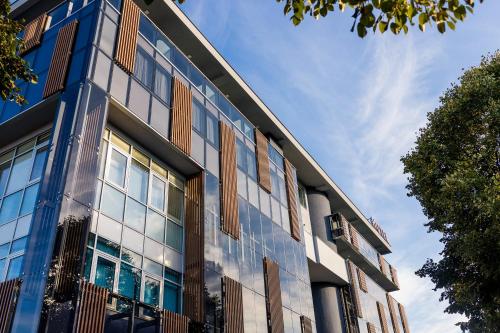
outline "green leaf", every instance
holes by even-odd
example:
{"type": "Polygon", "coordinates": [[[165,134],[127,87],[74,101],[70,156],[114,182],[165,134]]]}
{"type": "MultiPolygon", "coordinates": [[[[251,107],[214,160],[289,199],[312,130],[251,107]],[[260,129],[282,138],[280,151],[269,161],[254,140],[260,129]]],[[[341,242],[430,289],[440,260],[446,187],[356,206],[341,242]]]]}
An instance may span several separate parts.
{"type": "Polygon", "coordinates": [[[447,21],[447,23],[448,27],[452,30],[455,30],[455,24],[451,21],[447,21]]]}
{"type": "Polygon", "coordinates": [[[364,38],[367,34],[367,30],[365,26],[364,26],[360,21],[357,26],[357,32],[359,37],[364,38]]]}
{"type": "Polygon", "coordinates": [[[445,23],[441,21],[442,22],[438,22],[437,24],[437,28],[440,33],[444,33],[446,29],[446,27],[445,23]]]}
{"type": "Polygon", "coordinates": [[[419,25],[423,26],[424,25],[428,22],[429,18],[427,13],[421,13],[419,16],[419,25]]]}
{"type": "Polygon", "coordinates": [[[382,34],[383,33],[387,30],[388,26],[388,23],[384,21],[380,21],[378,24],[379,30],[382,34]]]}

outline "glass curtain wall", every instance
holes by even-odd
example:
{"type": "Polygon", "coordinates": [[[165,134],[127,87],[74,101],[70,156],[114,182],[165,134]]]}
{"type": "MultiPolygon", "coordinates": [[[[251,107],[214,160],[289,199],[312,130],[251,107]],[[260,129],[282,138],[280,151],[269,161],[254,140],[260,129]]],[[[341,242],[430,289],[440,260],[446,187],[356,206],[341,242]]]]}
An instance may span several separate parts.
{"type": "Polygon", "coordinates": [[[183,179],[168,169],[160,162],[126,138],[113,130],[107,128],[102,144],[101,157],[96,204],[87,250],[87,259],[85,269],[85,279],[118,294],[155,306],[162,307],[175,312],[181,312],[182,260],[184,236],[184,183],[183,179]]]}
{"type": "Polygon", "coordinates": [[[40,183],[43,173],[48,152],[50,133],[46,132],[22,143],[16,147],[0,153],[0,281],[8,280],[19,277],[22,271],[23,257],[31,227],[32,215],[35,206],[36,206],[40,183]]]}

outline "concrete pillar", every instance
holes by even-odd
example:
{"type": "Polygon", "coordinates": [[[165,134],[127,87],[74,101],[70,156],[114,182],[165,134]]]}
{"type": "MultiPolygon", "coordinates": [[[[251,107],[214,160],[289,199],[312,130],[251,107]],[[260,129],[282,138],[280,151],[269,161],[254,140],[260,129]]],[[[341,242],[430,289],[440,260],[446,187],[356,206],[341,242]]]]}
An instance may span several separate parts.
{"type": "Polygon", "coordinates": [[[337,286],[327,283],[312,283],[312,290],[317,333],[344,333],[344,316],[341,303],[340,292],[337,286]]]}
{"type": "Polygon", "coordinates": [[[308,190],[307,194],[311,224],[311,227],[313,235],[318,237],[331,247],[335,251],[337,251],[336,246],[333,242],[333,239],[331,233],[331,229],[328,220],[325,218],[331,214],[331,210],[329,201],[327,196],[322,192],[312,190],[308,190]]]}

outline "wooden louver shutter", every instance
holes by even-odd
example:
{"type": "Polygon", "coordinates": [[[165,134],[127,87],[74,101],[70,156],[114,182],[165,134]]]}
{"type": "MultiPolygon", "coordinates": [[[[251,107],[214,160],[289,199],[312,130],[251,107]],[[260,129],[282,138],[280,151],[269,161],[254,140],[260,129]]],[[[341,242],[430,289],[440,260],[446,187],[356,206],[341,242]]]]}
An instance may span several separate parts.
{"type": "Polygon", "coordinates": [[[204,318],[204,220],[203,216],[204,208],[203,196],[204,186],[203,181],[204,177],[201,173],[185,181],[185,223],[186,227],[185,258],[184,291],[184,314],[196,322],[202,322],[204,318]]]}
{"type": "Polygon", "coordinates": [[[264,265],[265,288],[266,294],[266,305],[268,318],[269,330],[270,333],[284,333],[284,326],[282,304],[280,283],[279,274],[279,266],[267,257],[266,257],[263,259],[264,265]]]}
{"type": "Polygon", "coordinates": [[[356,229],[349,224],[349,230],[351,241],[352,246],[358,251],[359,251],[359,244],[358,233],[356,229]]]}
{"type": "Polygon", "coordinates": [[[378,254],[378,258],[381,272],[385,275],[387,276],[387,264],[383,256],[383,255],[378,254]]]}
{"type": "Polygon", "coordinates": [[[240,234],[240,229],[238,211],[237,186],[237,180],[236,147],[235,135],[232,129],[228,125],[221,121],[219,122],[220,130],[220,141],[221,145],[220,156],[221,199],[221,222],[222,231],[239,240],[240,234]]]}
{"type": "Polygon", "coordinates": [[[340,221],[340,226],[342,229],[344,237],[346,238],[348,242],[351,242],[351,239],[349,229],[349,224],[347,220],[341,213],[337,213],[339,221],[340,221]]]}
{"type": "Polygon", "coordinates": [[[25,32],[23,38],[24,45],[20,53],[21,55],[26,53],[41,43],[42,36],[45,29],[47,18],[47,14],[43,12],[43,14],[27,24],[26,24],[25,28],[25,32]]]}
{"type": "Polygon", "coordinates": [[[302,333],[312,333],[312,324],[311,319],[305,316],[301,316],[300,318],[301,322],[302,333]]]}
{"type": "Polygon", "coordinates": [[[367,288],[366,277],[365,273],[361,270],[358,268],[355,270],[357,271],[359,286],[360,289],[365,292],[368,292],[367,288]]]}
{"type": "Polygon", "coordinates": [[[401,333],[397,315],[396,315],[394,303],[395,302],[392,296],[391,296],[387,293],[386,295],[389,312],[391,319],[393,329],[394,333],[401,333]]]}
{"type": "Polygon", "coordinates": [[[79,333],[100,333],[104,332],[106,310],[106,306],[109,293],[108,289],[102,288],[90,283],[83,281],[80,284],[80,290],[79,301],[75,315],[75,328],[74,332],[79,333]]]}
{"type": "Polygon", "coordinates": [[[381,303],[377,301],[376,306],[377,304],[377,310],[379,317],[382,330],[382,333],[389,333],[388,327],[386,313],[385,315],[385,310],[382,304],[383,303],[381,303]]]}
{"type": "Polygon", "coordinates": [[[189,318],[185,316],[174,313],[167,310],[163,310],[162,315],[162,320],[163,332],[187,333],[189,328],[189,318]]]}
{"type": "Polygon", "coordinates": [[[10,328],[12,317],[15,311],[17,294],[18,294],[21,283],[21,280],[17,279],[10,280],[0,283],[0,333],[6,333],[10,332],[10,328]]]}
{"type": "Polygon", "coordinates": [[[115,56],[115,61],[123,70],[129,74],[133,73],[134,69],[136,53],[138,31],[140,15],[140,8],[131,0],[124,0],[122,6],[121,17],[116,49],[115,56]]]}
{"type": "Polygon", "coordinates": [[[267,138],[257,129],[255,129],[256,149],[257,171],[258,177],[258,181],[261,187],[265,190],[270,193],[272,188],[271,186],[270,169],[268,142],[267,138]]]}
{"type": "Polygon", "coordinates": [[[65,80],[66,78],[74,42],[74,38],[76,33],[78,22],[77,20],[73,20],[60,29],[57,36],[54,49],[51,60],[43,93],[43,98],[47,98],[55,93],[64,89],[65,80]]]}
{"type": "Polygon", "coordinates": [[[287,197],[288,201],[288,206],[290,225],[290,229],[291,235],[295,240],[300,241],[300,229],[298,215],[297,204],[296,187],[294,174],[292,164],[286,159],[284,159],[285,164],[286,184],[287,197]]]}
{"type": "Polygon", "coordinates": [[[224,322],[224,332],[231,333],[240,333],[244,332],[243,308],[242,285],[238,282],[226,276],[222,277],[223,293],[223,300],[224,322]]]}
{"type": "Polygon", "coordinates": [[[392,280],[396,285],[399,289],[399,282],[397,274],[397,270],[392,266],[390,266],[390,271],[392,280]]]}
{"type": "Polygon", "coordinates": [[[402,321],[404,333],[410,333],[410,331],[408,321],[404,307],[402,304],[398,303],[399,313],[400,311],[400,316],[402,321]]]}
{"type": "Polygon", "coordinates": [[[178,79],[174,77],[173,84],[172,109],[171,132],[171,142],[187,155],[191,154],[192,129],[192,94],[188,87],[178,79]]]}
{"type": "Polygon", "coordinates": [[[376,333],[376,330],[375,325],[369,322],[367,322],[367,332],[370,333],[376,333]]]}
{"type": "Polygon", "coordinates": [[[357,316],[361,318],[363,317],[363,316],[360,299],[359,295],[359,291],[355,282],[356,276],[355,267],[350,261],[348,264],[350,279],[350,284],[352,295],[353,301],[355,305],[356,311],[357,316]]]}

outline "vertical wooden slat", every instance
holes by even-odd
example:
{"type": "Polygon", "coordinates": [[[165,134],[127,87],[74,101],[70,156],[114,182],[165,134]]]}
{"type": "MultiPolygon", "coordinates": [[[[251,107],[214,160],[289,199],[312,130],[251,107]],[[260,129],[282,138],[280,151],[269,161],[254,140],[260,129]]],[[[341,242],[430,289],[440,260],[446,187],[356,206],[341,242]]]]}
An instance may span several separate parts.
{"type": "Polygon", "coordinates": [[[286,158],[284,159],[285,165],[286,183],[286,187],[288,203],[289,218],[290,224],[290,229],[291,235],[295,240],[300,241],[300,228],[298,216],[297,203],[296,188],[295,179],[294,175],[293,168],[290,162],[286,158]]]}
{"type": "Polygon", "coordinates": [[[14,314],[19,290],[21,282],[20,278],[11,280],[0,283],[0,333],[9,333],[12,319],[14,314]]]}
{"type": "Polygon", "coordinates": [[[221,205],[222,207],[221,212],[221,227],[224,232],[236,239],[239,239],[240,235],[240,228],[238,212],[237,175],[236,152],[235,135],[232,129],[228,125],[221,121],[219,122],[220,130],[220,139],[221,147],[220,151],[221,205]]]}
{"type": "Polygon", "coordinates": [[[76,32],[78,24],[78,20],[73,20],[60,29],[57,36],[54,49],[51,60],[43,93],[43,98],[49,97],[55,93],[64,89],[65,82],[70,61],[76,32]]]}
{"type": "Polygon", "coordinates": [[[173,82],[172,107],[171,134],[171,142],[187,155],[191,154],[192,129],[192,94],[188,87],[178,79],[174,77],[173,82]]]}
{"type": "Polygon", "coordinates": [[[358,233],[356,229],[349,224],[349,230],[351,241],[351,243],[356,250],[359,251],[359,244],[358,233]]]}
{"type": "Polygon", "coordinates": [[[368,333],[376,333],[376,330],[375,325],[369,322],[367,322],[367,329],[368,333]]]}
{"type": "Polygon", "coordinates": [[[222,278],[223,301],[224,323],[224,332],[231,333],[240,333],[244,332],[243,307],[242,289],[242,285],[238,282],[226,276],[222,278]]]}
{"type": "Polygon", "coordinates": [[[133,73],[134,69],[136,53],[138,31],[140,15],[140,8],[131,0],[124,0],[122,6],[119,31],[118,36],[115,55],[115,62],[126,72],[130,74],[133,73]]]}
{"type": "Polygon", "coordinates": [[[368,292],[366,280],[366,276],[364,272],[358,268],[356,268],[356,270],[358,278],[359,287],[362,291],[367,292],[368,292]]]}
{"type": "Polygon", "coordinates": [[[342,214],[338,213],[337,213],[339,217],[340,223],[340,227],[342,228],[344,237],[346,238],[348,242],[351,242],[351,238],[349,230],[349,224],[347,220],[342,214]]]}
{"type": "Polygon", "coordinates": [[[301,323],[302,333],[312,333],[312,324],[311,319],[303,315],[303,316],[300,317],[301,323]]]}
{"type": "Polygon", "coordinates": [[[392,281],[395,283],[398,288],[400,287],[398,277],[396,268],[395,268],[391,265],[389,265],[389,267],[391,275],[392,281]]]}
{"type": "Polygon", "coordinates": [[[184,287],[184,314],[194,321],[203,323],[204,317],[204,221],[203,215],[204,209],[203,190],[204,192],[204,175],[201,173],[185,181],[185,223],[186,227],[185,262],[184,287]]]}
{"type": "Polygon", "coordinates": [[[174,313],[167,310],[163,310],[162,315],[162,333],[188,333],[189,323],[189,317],[185,316],[174,313]]]}
{"type": "Polygon", "coordinates": [[[382,303],[381,303],[377,301],[376,306],[377,304],[377,311],[379,316],[382,332],[383,333],[389,333],[388,327],[386,313],[385,315],[385,310],[382,303]]]}
{"type": "Polygon", "coordinates": [[[40,45],[43,33],[45,29],[47,19],[47,15],[48,14],[44,13],[35,19],[27,24],[24,29],[23,43],[24,44],[20,52],[20,55],[24,54],[28,52],[36,46],[40,45]]]}
{"type": "Polygon", "coordinates": [[[268,323],[269,333],[284,333],[284,325],[281,292],[279,273],[279,265],[266,257],[263,259],[264,267],[265,286],[268,323]]]}
{"type": "Polygon", "coordinates": [[[387,263],[383,255],[378,254],[378,258],[381,272],[385,275],[387,276],[388,275],[387,268],[387,263]]]}
{"type": "Polygon", "coordinates": [[[256,157],[257,167],[258,181],[261,187],[269,193],[271,193],[271,188],[270,167],[268,145],[268,141],[266,137],[257,129],[255,129],[256,149],[256,157]]]}
{"type": "Polygon", "coordinates": [[[356,280],[356,275],[355,266],[350,262],[349,261],[348,266],[350,278],[350,285],[352,293],[352,297],[355,305],[356,311],[357,316],[361,318],[363,317],[363,314],[359,295],[359,291],[355,282],[356,280]]]}
{"type": "Polygon", "coordinates": [[[391,296],[387,293],[386,295],[389,311],[390,316],[394,333],[401,333],[400,328],[400,326],[398,322],[398,317],[397,317],[395,308],[394,303],[395,302],[392,296],[391,296]]]}
{"type": "Polygon", "coordinates": [[[81,281],[80,286],[80,291],[79,300],[75,314],[74,329],[74,333],[100,333],[104,332],[106,312],[106,306],[109,293],[107,289],[99,287],[93,284],[81,281]]]}
{"type": "Polygon", "coordinates": [[[410,333],[410,330],[408,321],[404,307],[402,304],[398,303],[398,306],[401,319],[403,326],[404,333],[410,333]]]}

